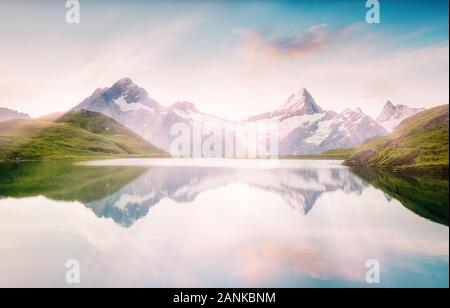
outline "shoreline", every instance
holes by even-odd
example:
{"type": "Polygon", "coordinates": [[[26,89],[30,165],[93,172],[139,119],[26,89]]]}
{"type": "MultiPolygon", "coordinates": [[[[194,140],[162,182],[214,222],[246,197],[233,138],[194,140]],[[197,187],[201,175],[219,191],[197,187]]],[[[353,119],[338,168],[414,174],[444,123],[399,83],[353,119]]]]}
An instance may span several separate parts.
{"type": "Polygon", "coordinates": [[[387,172],[395,174],[402,174],[412,176],[432,176],[432,177],[436,176],[440,177],[449,175],[449,165],[421,166],[396,166],[392,167],[372,166],[368,166],[352,164],[345,164],[345,158],[340,156],[314,155],[284,155],[277,158],[228,158],[224,157],[218,158],[204,158],[182,157],[175,157],[167,155],[138,155],[136,156],[93,157],[67,158],[53,159],[31,160],[0,160],[0,164],[9,163],[35,163],[44,162],[48,163],[53,162],[81,163],[97,161],[96,162],[117,160],[150,159],[175,159],[188,161],[203,160],[206,162],[225,160],[226,161],[267,161],[271,162],[282,161],[309,161],[313,160],[322,161],[342,161],[341,165],[345,167],[358,169],[361,168],[370,170],[387,172]]]}
{"type": "Polygon", "coordinates": [[[448,177],[449,173],[449,165],[437,165],[425,167],[426,166],[395,166],[391,167],[375,166],[371,166],[357,165],[347,164],[343,163],[343,165],[348,167],[357,169],[362,168],[377,171],[387,172],[395,174],[405,175],[412,176],[435,176],[444,177],[444,176],[448,177]]]}

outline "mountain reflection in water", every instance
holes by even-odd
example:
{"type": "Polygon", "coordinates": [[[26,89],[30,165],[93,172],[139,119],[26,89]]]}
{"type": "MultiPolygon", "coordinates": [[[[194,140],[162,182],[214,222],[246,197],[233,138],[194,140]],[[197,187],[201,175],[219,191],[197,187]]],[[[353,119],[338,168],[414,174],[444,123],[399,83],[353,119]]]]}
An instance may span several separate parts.
{"type": "Polygon", "coordinates": [[[149,159],[134,159],[91,162],[75,164],[56,162],[0,164],[0,286],[67,287],[65,262],[70,259],[79,260],[81,267],[81,287],[376,287],[448,287],[448,180],[408,176],[363,169],[352,169],[342,166],[340,161],[262,161],[149,159]],[[368,285],[365,279],[366,262],[370,259],[379,260],[381,267],[381,285],[368,285]]]}
{"type": "Polygon", "coordinates": [[[118,224],[126,228],[130,227],[138,220],[149,214],[149,209],[167,198],[180,203],[193,203],[201,193],[235,183],[239,183],[276,194],[291,208],[302,215],[306,215],[313,210],[315,203],[323,194],[340,190],[346,194],[360,195],[370,185],[383,191],[389,203],[393,197],[411,210],[424,217],[448,226],[448,180],[440,179],[419,180],[415,178],[378,172],[365,169],[353,170],[336,164],[325,167],[285,167],[265,169],[249,168],[183,166],[95,166],[53,162],[42,163],[0,164],[0,197],[13,197],[17,198],[43,195],[50,199],[64,201],[79,201],[89,208],[99,217],[112,219],[118,224]]]}

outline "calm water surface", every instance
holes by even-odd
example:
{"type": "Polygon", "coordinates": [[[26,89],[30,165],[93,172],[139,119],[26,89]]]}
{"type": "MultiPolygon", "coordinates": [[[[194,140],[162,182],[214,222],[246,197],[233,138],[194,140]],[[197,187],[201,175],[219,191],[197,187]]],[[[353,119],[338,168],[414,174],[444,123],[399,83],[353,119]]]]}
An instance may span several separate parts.
{"type": "Polygon", "coordinates": [[[65,287],[66,259],[78,259],[81,267],[81,287],[343,287],[347,286],[373,287],[365,282],[367,259],[379,260],[381,272],[381,287],[449,287],[448,180],[411,177],[344,167],[337,161],[262,161],[146,159],[92,162],[83,164],[45,163],[0,164],[0,287],[13,286],[65,287]]]}

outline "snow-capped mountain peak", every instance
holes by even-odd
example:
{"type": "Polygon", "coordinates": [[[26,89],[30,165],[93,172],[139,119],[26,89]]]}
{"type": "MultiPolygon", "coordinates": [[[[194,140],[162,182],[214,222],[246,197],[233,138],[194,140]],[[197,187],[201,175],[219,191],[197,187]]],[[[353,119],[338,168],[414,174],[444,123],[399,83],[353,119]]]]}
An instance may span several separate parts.
{"type": "Polygon", "coordinates": [[[295,115],[312,114],[319,113],[323,113],[322,107],[318,106],[314,99],[307,89],[303,88],[296,94],[292,94],[283,105],[279,108],[278,112],[283,113],[295,113],[295,115]]]}
{"type": "Polygon", "coordinates": [[[360,114],[363,113],[361,108],[357,107],[358,108],[350,109],[352,108],[347,108],[343,110],[342,114],[347,114],[356,113],[360,114]]]}
{"type": "Polygon", "coordinates": [[[114,83],[110,88],[100,88],[94,91],[94,93],[73,109],[76,110],[85,109],[102,113],[113,118],[115,114],[125,113],[144,110],[149,112],[153,110],[162,107],[156,101],[150,98],[146,90],[138,86],[129,78],[124,78],[114,83]]]}
{"type": "Polygon", "coordinates": [[[390,119],[394,117],[397,110],[396,106],[390,101],[388,100],[384,106],[384,107],[380,114],[376,119],[378,122],[382,122],[390,119]]]}
{"type": "Polygon", "coordinates": [[[111,98],[115,99],[123,96],[125,100],[128,104],[139,103],[151,108],[156,107],[161,107],[158,103],[150,98],[148,92],[143,88],[141,88],[135,84],[134,84],[132,80],[128,78],[123,78],[115,83],[108,91],[112,96],[111,98]]]}
{"type": "Polygon", "coordinates": [[[118,80],[113,86],[113,87],[116,86],[120,86],[124,87],[135,86],[135,85],[131,79],[126,77],[125,78],[118,80]]]}
{"type": "Polygon", "coordinates": [[[321,114],[326,112],[317,104],[312,96],[307,89],[303,88],[296,94],[291,94],[285,102],[281,107],[271,112],[268,112],[250,117],[247,121],[257,121],[271,119],[275,119],[280,121],[297,116],[321,114]]]}
{"type": "Polygon", "coordinates": [[[382,125],[385,129],[389,131],[393,131],[403,120],[415,114],[424,110],[423,108],[412,108],[405,105],[400,104],[395,106],[391,101],[387,101],[383,109],[380,114],[375,120],[382,125]]]}
{"type": "Polygon", "coordinates": [[[366,113],[365,115],[361,109],[362,108],[353,108],[355,109],[346,108],[339,114],[338,114],[337,118],[342,118],[353,121],[359,119],[359,118],[367,116],[366,113]]]}

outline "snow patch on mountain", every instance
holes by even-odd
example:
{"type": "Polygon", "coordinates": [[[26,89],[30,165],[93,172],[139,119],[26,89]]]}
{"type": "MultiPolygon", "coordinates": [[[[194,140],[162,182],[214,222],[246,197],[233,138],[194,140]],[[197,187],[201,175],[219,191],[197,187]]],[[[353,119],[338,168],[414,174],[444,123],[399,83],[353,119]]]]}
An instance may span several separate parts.
{"type": "Polygon", "coordinates": [[[149,112],[153,112],[153,109],[139,102],[135,103],[127,103],[127,102],[123,96],[120,96],[120,97],[112,101],[124,112],[134,111],[138,111],[143,110],[149,112]]]}
{"type": "Polygon", "coordinates": [[[324,117],[324,113],[316,113],[314,114],[307,114],[298,116],[294,116],[281,120],[278,124],[279,134],[280,138],[287,137],[295,128],[302,127],[306,128],[314,125],[320,121],[324,117]]]}
{"type": "Polygon", "coordinates": [[[375,120],[382,125],[387,131],[392,132],[395,128],[399,126],[402,121],[416,114],[416,113],[426,110],[423,108],[412,108],[405,105],[394,105],[391,101],[387,101],[383,109],[380,114],[375,120]]]}
{"type": "Polygon", "coordinates": [[[318,147],[330,134],[331,129],[330,127],[333,122],[332,120],[327,120],[329,121],[322,121],[318,123],[318,125],[317,129],[314,134],[305,139],[305,142],[317,145],[318,147]]]}

